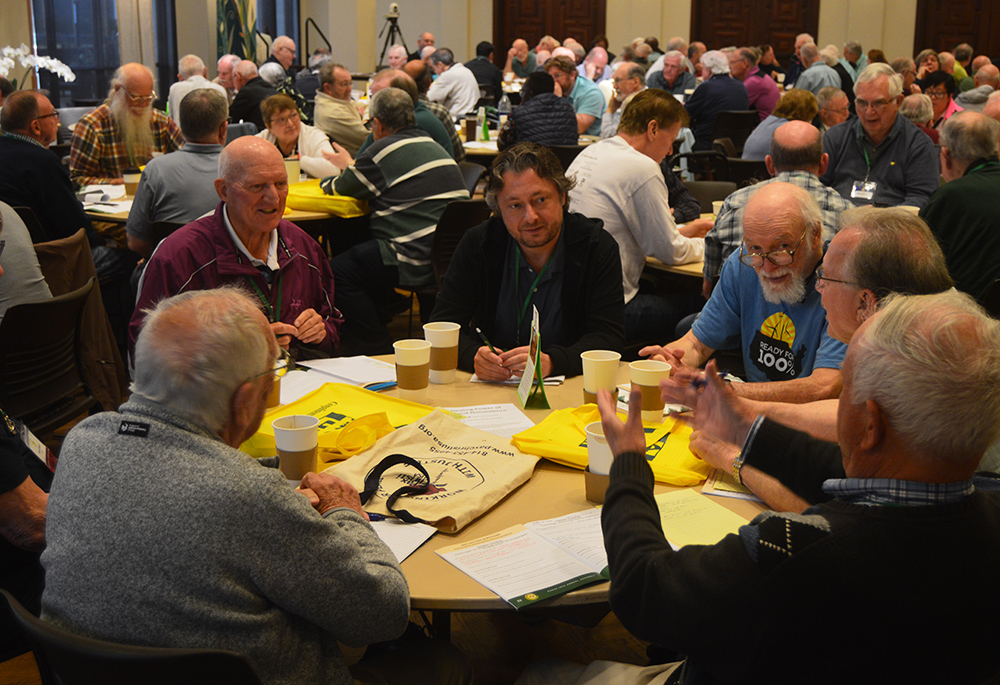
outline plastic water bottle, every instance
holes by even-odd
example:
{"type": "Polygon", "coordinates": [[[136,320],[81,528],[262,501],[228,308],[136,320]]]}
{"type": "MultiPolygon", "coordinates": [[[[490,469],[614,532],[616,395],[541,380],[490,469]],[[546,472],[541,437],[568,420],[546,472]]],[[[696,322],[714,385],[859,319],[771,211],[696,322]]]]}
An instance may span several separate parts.
{"type": "Polygon", "coordinates": [[[488,141],[490,140],[488,124],[486,117],[485,107],[481,106],[478,108],[477,119],[477,130],[480,141],[488,141]]]}
{"type": "Polygon", "coordinates": [[[504,93],[498,105],[499,125],[499,130],[503,129],[512,110],[511,102],[507,94],[504,93]]]}

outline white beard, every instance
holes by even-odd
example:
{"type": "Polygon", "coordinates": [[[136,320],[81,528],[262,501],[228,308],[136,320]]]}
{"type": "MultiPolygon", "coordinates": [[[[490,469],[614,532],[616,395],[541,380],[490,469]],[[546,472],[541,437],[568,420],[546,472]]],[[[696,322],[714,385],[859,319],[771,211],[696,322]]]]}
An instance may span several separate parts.
{"type": "Polygon", "coordinates": [[[145,108],[142,114],[135,116],[126,104],[124,90],[120,90],[109,105],[114,122],[121,135],[121,141],[134,167],[148,162],[152,155],[153,147],[153,136],[151,124],[152,116],[152,102],[145,108]]]}
{"type": "Polygon", "coordinates": [[[758,275],[763,294],[766,301],[773,304],[794,304],[799,302],[804,298],[806,290],[806,279],[800,275],[796,274],[790,266],[786,266],[773,270],[770,275],[777,277],[787,274],[793,278],[786,284],[781,286],[776,286],[766,279],[758,275]]]}

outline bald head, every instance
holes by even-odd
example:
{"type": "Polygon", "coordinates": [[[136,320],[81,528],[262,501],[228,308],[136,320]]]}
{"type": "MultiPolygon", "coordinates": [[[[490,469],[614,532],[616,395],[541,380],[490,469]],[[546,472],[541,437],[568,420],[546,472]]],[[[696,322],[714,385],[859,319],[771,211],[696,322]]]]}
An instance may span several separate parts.
{"type": "Polygon", "coordinates": [[[988,64],[981,67],[975,74],[975,87],[986,85],[990,85],[994,90],[1000,88],[1000,70],[992,64],[988,64]]]}
{"type": "Polygon", "coordinates": [[[275,145],[255,136],[241,136],[230,143],[224,148],[219,158],[219,172],[220,178],[229,183],[243,180],[249,168],[259,161],[260,163],[284,166],[282,155],[275,145]]]}
{"type": "MultiPolygon", "coordinates": [[[[409,72],[397,69],[386,69],[377,73],[372,79],[370,86],[370,91],[372,95],[392,85],[393,80],[401,77],[406,78],[409,72]]],[[[417,64],[424,65],[423,61],[413,61],[408,64],[417,64]]]]}
{"type": "Polygon", "coordinates": [[[797,120],[781,125],[772,136],[770,152],[765,161],[772,174],[788,171],[805,171],[818,176],[825,171],[827,156],[823,153],[822,136],[817,128],[809,123],[797,120]]]}
{"type": "Polygon", "coordinates": [[[145,65],[138,63],[128,63],[119,68],[112,79],[108,101],[114,100],[116,96],[121,97],[125,94],[124,103],[133,114],[138,115],[151,107],[154,94],[154,78],[152,72],[145,65]]]}
{"type": "Polygon", "coordinates": [[[991,58],[985,55],[979,55],[972,60],[972,73],[975,73],[982,67],[989,64],[992,64],[991,58]]]}
{"type": "Polygon", "coordinates": [[[237,64],[233,74],[233,83],[237,91],[241,89],[250,81],[258,76],[258,70],[256,64],[249,60],[243,60],[237,64]]]}
{"type": "Polygon", "coordinates": [[[226,203],[226,213],[234,230],[250,252],[260,259],[266,258],[268,235],[280,224],[288,192],[288,177],[282,154],[274,144],[254,136],[242,136],[225,147],[219,158],[219,177],[215,182],[215,188],[221,200],[226,203]],[[254,250],[263,250],[263,257],[254,250]]]}
{"type": "Polygon", "coordinates": [[[284,35],[276,37],[272,44],[271,49],[271,55],[281,64],[284,69],[289,69],[294,61],[296,54],[296,47],[294,41],[289,37],[284,35]]]}
{"type": "Polygon", "coordinates": [[[1000,122],[1000,91],[995,91],[989,98],[981,113],[1000,122]]]}

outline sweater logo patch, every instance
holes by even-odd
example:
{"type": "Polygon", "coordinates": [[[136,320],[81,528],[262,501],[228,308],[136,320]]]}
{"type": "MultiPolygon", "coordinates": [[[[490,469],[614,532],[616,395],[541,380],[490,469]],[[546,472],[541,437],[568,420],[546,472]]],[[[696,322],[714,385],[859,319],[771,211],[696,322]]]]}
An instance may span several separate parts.
{"type": "Polygon", "coordinates": [[[118,434],[123,435],[127,435],[144,438],[148,437],[150,426],[149,424],[124,420],[123,420],[119,427],[118,434]]]}

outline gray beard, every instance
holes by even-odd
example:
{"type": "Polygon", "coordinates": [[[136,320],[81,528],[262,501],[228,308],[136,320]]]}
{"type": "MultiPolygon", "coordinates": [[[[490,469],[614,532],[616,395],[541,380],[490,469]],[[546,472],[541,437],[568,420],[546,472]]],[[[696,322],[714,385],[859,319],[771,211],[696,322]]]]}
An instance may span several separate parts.
{"type": "Polygon", "coordinates": [[[132,113],[125,102],[125,96],[123,91],[119,91],[119,95],[112,100],[109,106],[111,111],[112,118],[120,135],[120,139],[133,166],[144,164],[149,161],[152,155],[154,141],[151,124],[152,116],[152,103],[147,107],[141,115],[137,116],[132,113]]]}
{"type": "Polygon", "coordinates": [[[766,301],[772,304],[794,304],[800,302],[804,298],[806,290],[806,279],[796,274],[792,273],[792,279],[789,284],[781,288],[776,288],[766,281],[759,278],[760,283],[763,294],[766,301]]]}

